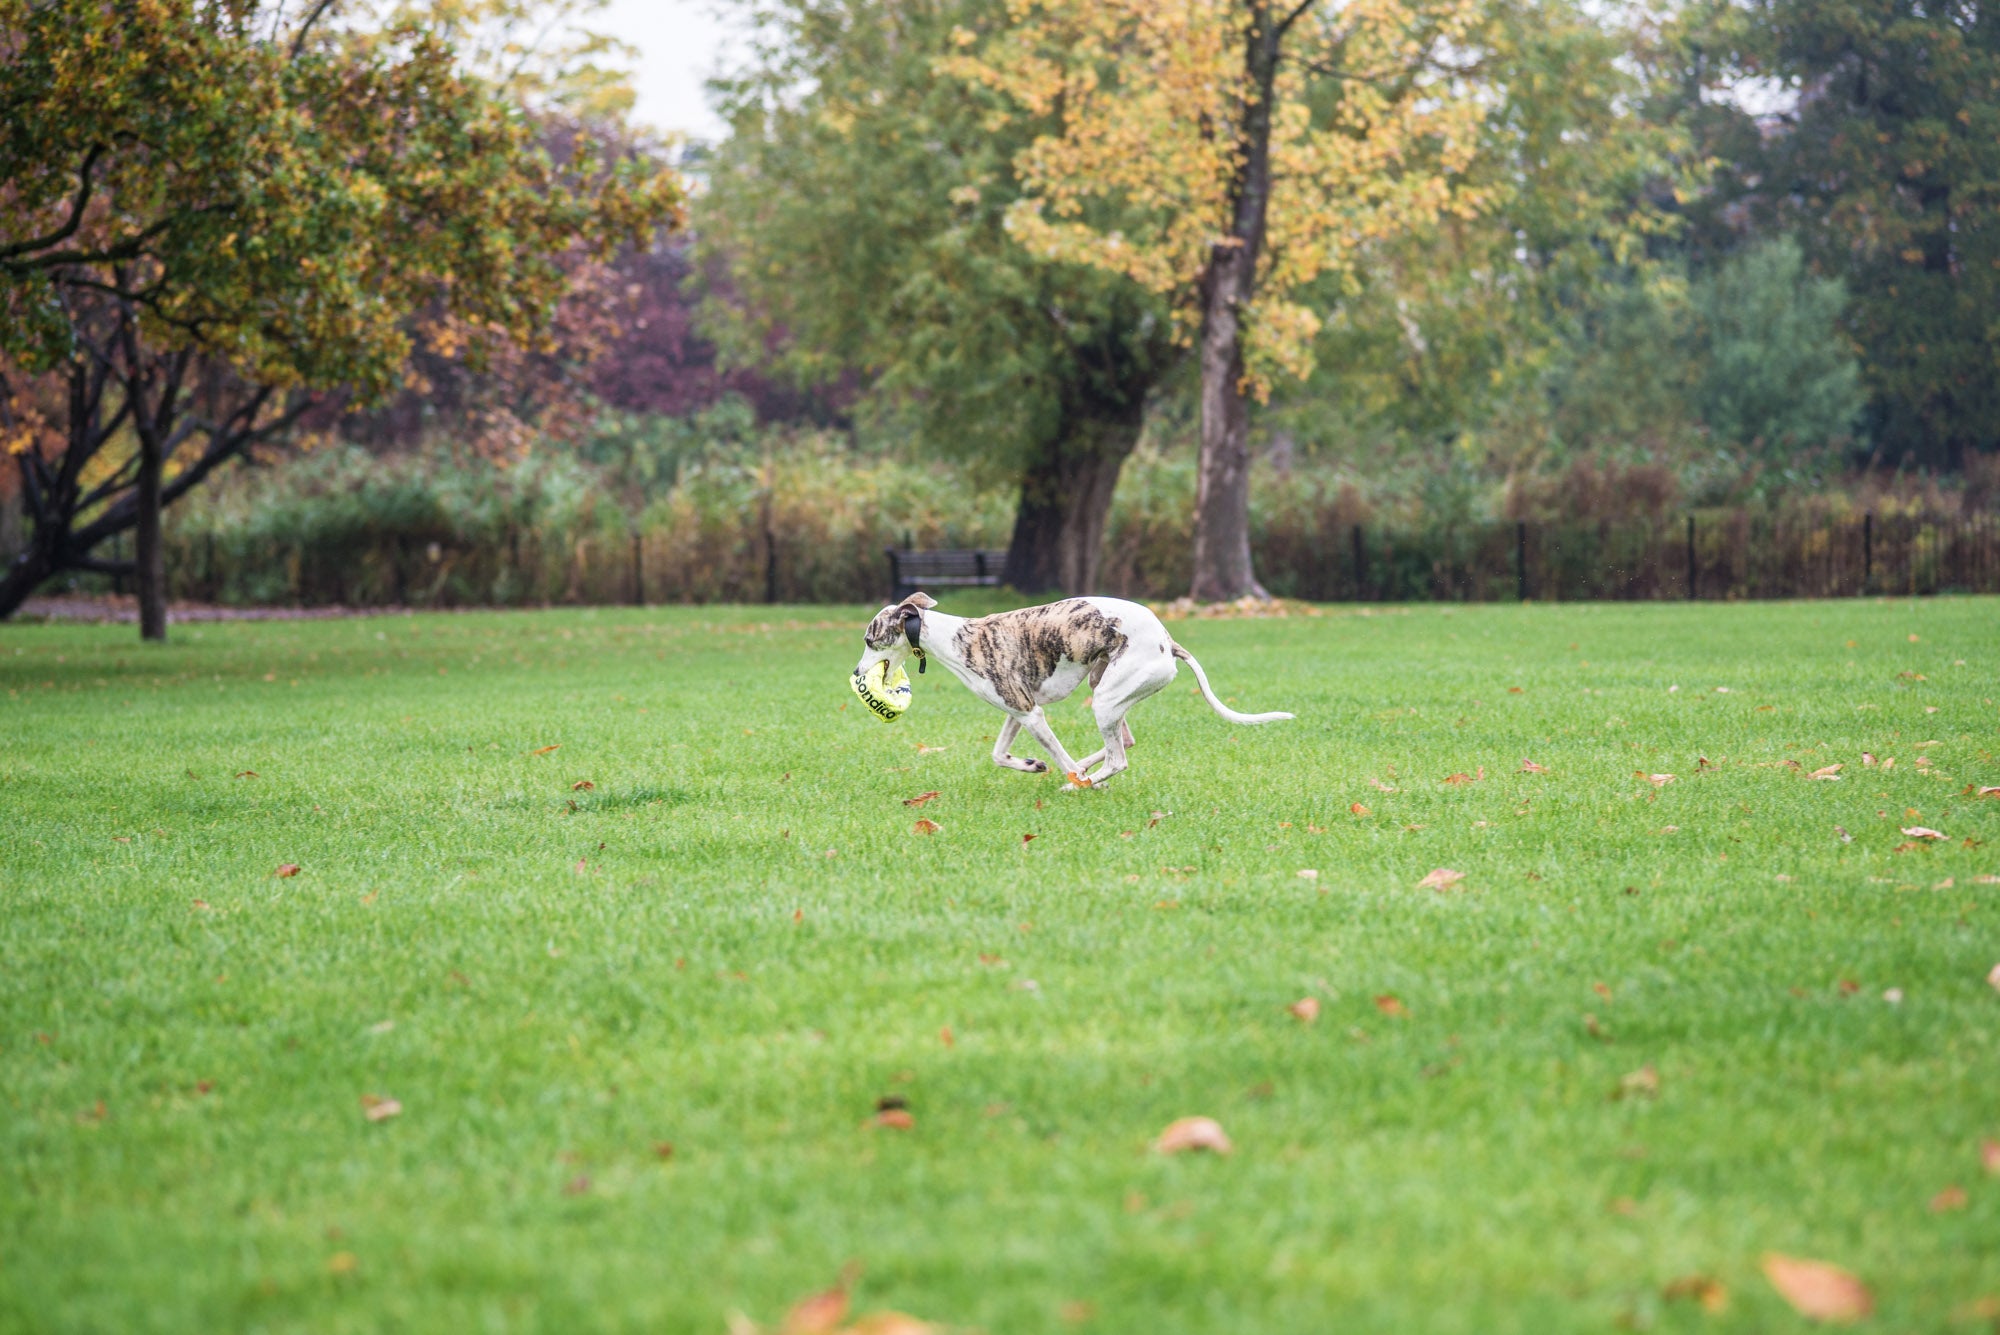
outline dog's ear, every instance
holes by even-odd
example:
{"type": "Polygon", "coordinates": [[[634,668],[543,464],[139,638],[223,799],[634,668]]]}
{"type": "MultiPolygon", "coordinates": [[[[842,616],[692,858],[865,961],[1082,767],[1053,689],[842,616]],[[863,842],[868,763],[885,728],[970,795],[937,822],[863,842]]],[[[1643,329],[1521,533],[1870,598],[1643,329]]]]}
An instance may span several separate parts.
{"type": "Polygon", "coordinates": [[[937,606],[936,602],[926,594],[919,591],[904,599],[901,606],[922,609],[928,609],[937,606]]]}

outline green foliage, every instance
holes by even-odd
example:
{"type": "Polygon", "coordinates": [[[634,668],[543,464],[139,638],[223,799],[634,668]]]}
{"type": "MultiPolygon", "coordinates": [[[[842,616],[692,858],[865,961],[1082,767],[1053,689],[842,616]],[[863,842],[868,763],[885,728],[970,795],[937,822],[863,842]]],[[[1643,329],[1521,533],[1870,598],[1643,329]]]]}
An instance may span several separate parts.
{"type": "Polygon", "coordinates": [[[1173,352],[1161,306],[1133,285],[1073,266],[1048,265],[1021,250],[1002,224],[1019,191],[1010,163],[1034,127],[993,128],[991,99],[934,67],[958,48],[953,33],[1006,23],[1006,8],[995,0],[785,0],[754,8],[760,38],[752,67],[724,88],[722,105],[733,129],[712,160],[697,229],[712,258],[726,265],[739,300],[710,305],[710,319],[739,357],[764,355],[768,338],[782,336],[782,362],[807,382],[858,372],[876,393],[871,406],[891,434],[911,433],[927,449],[978,460],[990,476],[1011,476],[1038,458],[1077,416],[1130,416],[1173,352]]]}
{"type": "Polygon", "coordinates": [[[1781,462],[1803,450],[1839,449],[1850,441],[1864,404],[1857,361],[1839,325],[1848,299],[1841,281],[1806,274],[1799,246],[1789,238],[1778,238],[1736,255],[1691,285],[1690,296],[1700,373],[1692,404],[1714,440],[1742,447],[1764,462],[1781,462]]]}
{"type": "Polygon", "coordinates": [[[15,239],[0,247],[0,352],[44,369],[71,354],[67,292],[114,293],[143,307],[149,339],[217,356],[259,385],[351,386],[365,397],[394,384],[411,347],[410,316],[425,309],[526,342],[542,336],[567,279],[556,259],[574,245],[598,253],[647,236],[678,209],[679,183],[655,164],[631,156],[611,160],[595,137],[578,134],[560,168],[538,144],[534,122],[459,65],[456,51],[417,15],[363,39],[291,26],[250,0],[111,5],[0,0],[0,27],[11,53],[0,70],[0,233],[15,239]]]}
{"type": "MultiPolygon", "coordinates": [[[[2000,1290],[1995,1181],[1979,1169],[2000,1097],[1991,875],[2000,874],[2000,801],[1956,797],[1965,783],[2000,784],[1991,750],[1998,604],[1973,599],[1799,605],[1380,609],[1376,614],[1171,625],[1238,709],[1295,708],[1295,724],[1231,729],[1181,682],[1134,711],[1135,768],[1103,791],[1073,795],[986,761],[999,716],[934,667],[892,728],[841,709],[869,607],[426,616],[190,627],[142,654],[114,627],[0,626],[0,991],[7,1111],[0,1134],[0,1327],[73,1331],[624,1330],[717,1335],[737,1310],[767,1328],[853,1264],[856,1311],[892,1308],[963,1331],[1181,1335],[1598,1335],[1625,1327],[1713,1335],[1807,1330],[1758,1273],[1771,1250],[1851,1267],[1876,1293],[1872,1331],[1965,1335],[1971,1306],[2000,1290]],[[1160,1129],[1190,1113],[1219,1118],[1236,1145],[1228,1158],[1152,1154],[1160,1129]],[[908,1101],[912,1131],[866,1126],[884,1094],[908,1101]],[[1726,1311],[1676,1296],[1694,1274],[1727,1289],[1726,1311]],[[1445,894],[1416,886],[1440,866],[1467,873],[1445,894]],[[371,1123],[362,1096],[395,1098],[401,1115],[371,1123]],[[1952,1182],[1966,1208],[1925,1209],[1952,1182]]],[[[1071,746],[1089,735],[1080,692],[1051,719],[1071,746]]]]}
{"type": "Polygon", "coordinates": [[[1956,468],[1968,453],[2000,447],[2000,252],[2000,27],[1990,6],[1962,0],[1914,5],[1903,0],[1746,0],[1693,6],[1681,18],[1679,63],[1666,77],[1685,90],[1761,79],[1765,99],[1781,109],[1759,126],[1722,96],[1696,111],[1684,92],[1680,112],[1701,129],[1704,148],[1725,163],[1716,194],[1698,213],[1716,236],[1748,216],[1762,229],[1794,234],[1815,271],[1843,280],[1853,300],[1846,321],[1861,351],[1863,381],[1872,397],[1873,438],[1893,457],[1956,468]]]}

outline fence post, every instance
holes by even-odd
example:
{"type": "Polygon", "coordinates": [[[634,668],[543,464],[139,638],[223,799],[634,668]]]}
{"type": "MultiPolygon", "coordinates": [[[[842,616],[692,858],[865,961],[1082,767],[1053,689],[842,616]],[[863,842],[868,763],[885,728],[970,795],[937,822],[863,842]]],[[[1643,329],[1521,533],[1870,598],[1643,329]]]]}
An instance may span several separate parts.
{"type": "Polygon", "coordinates": [[[1872,581],[1873,511],[1864,514],[1863,541],[1863,576],[1860,592],[1865,597],[1872,581]]]}
{"type": "Polygon", "coordinates": [[[1352,528],[1352,544],[1355,572],[1355,601],[1361,601],[1365,598],[1366,576],[1366,563],[1362,527],[1358,522],[1352,528]]]}
{"type": "Polygon", "coordinates": [[[1697,571],[1695,541],[1696,520],[1690,513],[1686,518],[1687,590],[1687,599],[1693,600],[1697,599],[1697,571]]]}

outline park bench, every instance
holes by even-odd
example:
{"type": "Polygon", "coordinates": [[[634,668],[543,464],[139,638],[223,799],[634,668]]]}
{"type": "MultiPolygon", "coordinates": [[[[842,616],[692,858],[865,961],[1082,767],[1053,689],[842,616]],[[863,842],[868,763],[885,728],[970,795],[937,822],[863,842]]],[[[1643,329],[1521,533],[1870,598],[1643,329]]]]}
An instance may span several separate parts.
{"type": "Polygon", "coordinates": [[[959,549],[917,550],[889,548],[885,550],[889,561],[894,600],[899,600],[916,591],[947,587],[1000,586],[1006,558],[1006,550],[959,549]]]}

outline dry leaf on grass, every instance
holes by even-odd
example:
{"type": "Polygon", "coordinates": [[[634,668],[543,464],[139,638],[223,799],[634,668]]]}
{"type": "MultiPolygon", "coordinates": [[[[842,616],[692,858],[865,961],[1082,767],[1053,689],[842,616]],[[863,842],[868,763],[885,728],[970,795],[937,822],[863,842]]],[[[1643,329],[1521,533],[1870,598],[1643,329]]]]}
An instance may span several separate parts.
{"type": "Polygon", "coordinates": [[[1980,1148],[1980,1158],[1982,1169],[1989,1175],[2000,1176],[2000,1142],[1990,1138],[1982,1140],[1980,1148]]]}
{"type": "Polygon", "coordinates": [[[534,755],[542,755],[551,753],[556,750],[560,749],[561,744],[552,744],[532,750],[529,754],[534,755]]]}
{"type": "Polygon", "coordinates": [[[919,818],[914,824],[914,833],[925,835],[935,834],[942,829],[941,825],[927,818],[919,818]]]}
{"type": "Polygon", "coordinates": [[[1836,780],[1840,778],[1839,772],[1844,766],[1840,763],[1836,763],[1812,772],[1806,776],[1808,780],[1836,780]]]}
{"type": "Polygon", "coordinates": [[[1548,772],[1547,767],[1524,757],[1520,762],[1520,772],[1539,774],[1548,772]]]}
{"type": "Polygon", "coordinates": [[[1929,1201],[1928,1207],[1932,1213],[1951,1212],[1966,1209],[1969,1199],[1968,1194],[1962,1186],[1951,1184],[1937,1192],[1929,1201]]]}
{"type": "Polygon", "coordinates": [[[1203,1150],[1226,1156],[1233,1151],[1233,1146],[1220,1124],[1211,1118],[1198,1116],[1178,1119],[1166,1127],[1154,1143],[1154,1149],[1161,1154],[1203,1150]]]}
{"type": "Polygon", "coordinates": [[[1370,785],[1379,791],[1387,793],[1393,793],[1398,791],[1393,785],[1383,782],[1370,776],[1367,781],[1370,785]]]}
{"type": "Polygon", "coordinates": [[[1319,876],[1318,869],[1299,869],[1296,874],[1297,878],[1310,881],[1316,881],[1319,876]]]}
{"type": "Polygon", "coordinates": [[[1315,1022],[1320,1012],[1320,1003],[1315,997],[1307,996],[1289,1005],[1286,1009],[1301,1022],[1309,1024],[1315,1022]]]}
{"type": "Polygon", "coordinates": [[[1614,1095],[1616,1099],[1636,1098],[1657,1099],[1660,1088],[1660,1081],[1656,1069],[1649,1064],[1622,1077],[1614,1095]]]}
{"type": "Polygon", "coordinates": [[[1456,773],[1448,776],[1442,781],[1447,784],[1460,785],[1480,781],[1485,778],[1483,765],[1477,768],[1476,774],[1456,773]]]}
{"type": "Polygon", "coordinates": [[[939,791],[934,790],[920,794],[912,798],[903,800],[903,805],[910,807],[920,807],[928,802],[937,798],[941,795],[939,791]]]}
{"type": "Polygon", "coordinates": [[[1830,1322],[1852,1322],[1873,1312],[1873,1298],[1866,1286],[1850,1272],[1828,1263],[1770,1253],[1763,1258],[1762,1269],[1778,1293],[1798,1312],[1809,1319],[1830,1322]]]}
{"type": "Polygon", "coordinates": [[[1706,1275],[1694,1274],[1675,1279],[1663,1287],[1662,1296],[1665,1301],[1690,1300],[1696,1302],[1708,1313],[1719,1313],[1727,1309],[1729,1301],[1728,1289],[1719,1281],[1706,1275]]]}
{"type": "Polygon", "coordinates": [[[1979,798],[2000,797],[2000,786],[1979,786],[1975,794],[1979,798]]]}
{"type": "Polygon", "coordinates": [[[1909,837],[1936,840],[1948,840],[1949,836],[1940,831],[1925,826],[1912,826],[1910,827],[1901,827],[1901,833],[1909,837]]]}
{"type": "Polygon", "coordinates": [[[1425,888],[1442,891],[1466,877],[1464,873],[1448,868],[1437,868],[1425,875],[1417,884],[1417,888],[1425,888]]]}
{"type": "Polygon", "coordinates": [[[1987,975],[1987,982],[1996,990],[2000,990],[2000,963],[1996,963],[1987,975]]]}
{"type": "Polygon", "coordinates": [[[1407,1006],[1393,994],[1383,994],[1373,997],[1373,1003],[1382,1014],[1396,1018],[1406,1017],[1408,1013],[1407,1006]]]}
{"type": "Polygon", "coordinates": [[[886,1129],[905,1130],[915,1129],[915,1121],[913,1115],[904,1108],[891,1108],[877,1113],[871,1120],[872,1125],[886,1129]]]}
{"type": "Polygon", "coordinates": [[[1351,814],[1358,817],[1365,817],[1372,814],[1369,808],[1360,802],[1356,802],[1351,804],[1349,809],[1351,814]]]}
{"type": "Polygon", "coordinates": [[[788,1312],[780,1329],[780,1335],[829,1335],[837,1329],[846,1315],[849,1305],[848,1280],[844,1280],[834,1288],[803,1298],[788,1312]]]}
{"type": "Polygon", "coordinates": [[[594,791],[595,787],[594,782],[587,779],[583,779],[572,784],[572,791],[594,791]]]}
{"type": "Polygon", "coordinates": [[[1634,770],[1634,777],[1642,778],[1657,788],[1662,787],[1674,781],[1676,776],[1672,774],[1650,774],[1642,770],[1634,770]]]}
{"type": "Polygon", "coordinates": [[[300,865],[295,863],[286,863],[279,866],[273,874],[279,878],[289,878],[298,875],[301,870],[300,865]]]}
{"type": "Polygon", "coordinates": [[[1021,837],[1020,844],[1024,847],[1039,836],[1033,833],[1024,833],[1021,837]]]}
{"type": "Polygon", "coordinates": [[[400,1115],[403,1110],[402,1106],[398,1100],[370,1094],[363,1094],[360,1101],[366,1119],[371,1122],[380,1122],[400,1115]]]}

